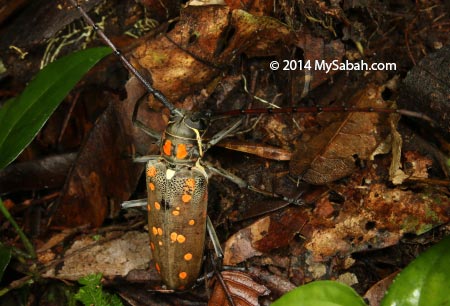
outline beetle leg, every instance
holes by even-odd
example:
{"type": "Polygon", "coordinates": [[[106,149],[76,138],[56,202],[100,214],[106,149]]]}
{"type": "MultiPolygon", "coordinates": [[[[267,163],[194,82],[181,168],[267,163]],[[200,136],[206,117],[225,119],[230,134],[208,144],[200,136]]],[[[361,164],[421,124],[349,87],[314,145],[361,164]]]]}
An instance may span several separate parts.
{"type": "Polygon", "coordinates": [[[207,218],[206,222],[208,234],[212,242],[216,255],[218,262],[220,268],[222,266],[222,262],[224,255],[223,251],[218,238],[215,230],[209,217],[208,215],[207,218]]]}
{"type": "Polygon", "coordinates": [[[205,147],[204,151],[208,150],[208,149],[216,144],[224,138],[231,134],[232,133],[240,126],[243,121],[243,118],[239,118],[230,125],[217,133],[210,140],[205,146],[205,147]]]}
{"type": "Polygon", "coordinates": [[[145,133],[155,139],[160,140],[161,138],[161,133],[148,127],[144,123],[137,119],[138,110],[141,105],[145,100],[146,95],[142,97],[137,101],[133,110],[132,117],[132,122],[134,126],[140,129],[145,133]]]}
{"type": "Polygon", "coordinates": [[[279,194],[263,190],[254,186],[249,184],[245,180],[222,168],[213,166],[209,163],[205,161],[202,161],[206,168],[213,172],[222,176],[228,179],[239,186],[241,188],[245,188],[250,190],[267,196],[281,199],[291,204],[298,205],[303,205],[306,203],[299,197],[293,198],[289,198],[279,194]]]}

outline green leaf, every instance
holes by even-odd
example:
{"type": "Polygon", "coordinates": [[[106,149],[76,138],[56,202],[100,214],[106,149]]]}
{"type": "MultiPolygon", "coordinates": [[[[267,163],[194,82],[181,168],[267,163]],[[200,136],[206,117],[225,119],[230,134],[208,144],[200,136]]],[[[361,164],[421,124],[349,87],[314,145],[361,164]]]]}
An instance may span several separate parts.
{"type": "Polygon", "coordinates": [[[4,168],[18,156],[33,139],[59,104],[85,73],[101,59],[112,52],[111,48],[102,47],[80,51],[64,57],[50,64],[38,73],[33,81],[32,80],[21,95],[8,101],[0,110],[0,169],[4,168]]]}
{"type": "Polygon", "coordinates": [[[123,304],[118,296],[114,295],[109,295],[110,297],[108,302],[109,304],[107,305],[114,306],[123,306],[123,304]]]}
{"type": "Polygon", "coordinates": [[[102,274],[100,273],[98,274],[92,274],[80,279],[78,282],[84,286],[80,288],[78,292],[74,298],[80,301],[85,305],[106,306],[123,306],[121,300],[115,295],[110,294],[102,290],[101,282],[102,274]]]}
{"type": "Polygon", "coordinates": [[[395,305],[410,306],[419,306],[423,305],[430,306],[441,306],[450,305],[450,235],[423,253],[403,270],[394,280],[387,293],[381,302],[381,306],[391,306],[395,305]]]}
{"type": "Polygon", "coordinates": [[[12,249],[8,248],[1,243],[0,244],[0,282],[6,269],[9,264],[11,257],[11,250],[12,249]]]}
{"type": "Polygon", "coordinates": [[[2,122],[2,118],[5,116],[6,112],[7,109],[14,103],[15,99],[16,98],[12,98],[8,100],[4,103],[3,107],[0,108],[0,123],[2,122]]]}
{"type": "Polygon", "coordinates": [[[101,284],[102,274],[100,273],[96,273],[98,274],[91,274],[79,279],[78,282],[82,285],[93,287],[100,286],[101,284]]]}
{"type": "Polygon", "coordinates": [[[81,302],[85,305],[90,305],[101,306],[105,305],[105,300],[104,302],[102,291],[95,288],[89,287],[81,287],[75,297],[75,299],[79,300],[81,302]]]}
{"type": "Polygon", "coordinates": [[[341,283],[333,281],[316,281],[299,287],[284,295],[278,300],[271,304],[271,306],[346,306],[350,305],[353,306],[366,306],[362,298],[350,287],[341,283]]]}

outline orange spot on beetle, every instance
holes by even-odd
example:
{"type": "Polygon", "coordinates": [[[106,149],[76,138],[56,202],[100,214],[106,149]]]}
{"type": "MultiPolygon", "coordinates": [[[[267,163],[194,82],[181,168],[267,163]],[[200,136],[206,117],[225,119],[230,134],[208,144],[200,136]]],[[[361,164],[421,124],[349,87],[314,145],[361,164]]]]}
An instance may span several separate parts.
{"type": "Polygon", "coordinates": [[[155,246],[153,242],[150,242],[150,247],[152,251],[155,250],[155,246]]]}
{"type": "Polygon", "coordinates": [[[172,242],[175,242],[176,241],[180,243],[184,243],[186,241],[186,237],[182,235],[177,234],[176,232],[172,232],[170,235],[170,238],[172,242]]]}
{"type": "Polygon", "coordinates": [[[154,166],[150,166],[147,170],[146,174],[147,174],[148,177],[154,177],[156,175],[157,171],[155,167],[154,166]]]}
{"type": "Polygon", "coordinates": [[[163,233],[163,232],[162,228],[159,228],[157,229],[158,235],[162,235],[163,233]]]}
{"type": "Polygon", "coordinates": [[[188,221],[188,224],[192,226],[195,224],[195,220],[193,219],[192,219],[188,221]]]}
{"type": "Polygon", "coordinates": [[[193,178],[188,178],[185,182],[186,186],[192,189],[195,187],[195,179],[193,178]]]}
{"type": "Polygon", "coordinates": [[[162,241],[158,241],[158,245],[161,246],[163,245],[163,242],[162,241]]]}
{"type": "Polygon", "coordinates": [[[179,159],[183,159],[187,156],[188,152],[187,153],[186,145],[184,144],[178,144],[177,146],[177,150],[176,157],[179,159]]]}
{"type": "Polygon", "coordinates": [[[152,231],[153,235],[157,235],[158,233],[158,232],[157,228],[153,226],[152,229],[152,231]]]}
{"type": "Polygon", "coordinates": [[[158,263],[155,263],[155,267],[158,273],[160,273],[161,272],[160,267],[158,263]]]}
{"type": "Polygon", "coordinates": [[[156,210],[160,210],[161,206],[158,202],[155,201],[154,205],[156,210]]]}
{"type": "Polygon", "coordinates": [[[192,196],[187,194],[183,194],[182,197],[182,201],[185,203],[187,203],[191,200],[192,196]]]}
{"type": "Polygon", "coordinates": [[[172,148],[172,144],[171,140],[166,140],[163,146],[163,151],[165,155],[170,156],[171,154],[172,148]]]}
{"type": "Polygon", "coordinates": [[[186,280],[187,274],[186,272],[185,272],[180,272],[179,274],[179,278],[184,280],[185,278],[186,280]]]}
{"type": "Polygon", "coordinates": [[[190,261],[192,258],[193,257],[191,253],[187,253],[184,255],[184,259],[187,261],[190,261]]]}
{"type": "Polygon", "coordinates": [[[150,182],[148,185],[149,189],[152,191],[156,190],[155,189],[155,185],[154,184],[150,182]]]}
{"type": "Polygon", "coordinates": [[[172,211],[172,214],[175,216],[177,216],[181,213],[177,210],[173,210],[175,211],[172,211]]]}
{"type": "Polygon", "coordinates": [[[151,205],[149,204],[147,204],[147,211],[151,211],[151,205]]]}
{"type": "Polygon", "coordinates": [[[184,243],[186,241],[186,237],[182,235],[178,235],[176,238],[176,240],[180,243],[184,243]]]}

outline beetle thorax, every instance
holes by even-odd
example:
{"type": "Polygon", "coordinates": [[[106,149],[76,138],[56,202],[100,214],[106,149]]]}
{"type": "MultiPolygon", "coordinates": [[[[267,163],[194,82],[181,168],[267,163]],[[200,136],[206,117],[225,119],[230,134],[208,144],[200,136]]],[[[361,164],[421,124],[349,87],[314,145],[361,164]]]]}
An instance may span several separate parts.
{"type": "Polygon", "coordinates": [[[208,126],[208,117],[201,113],[197,112],[194,113],[180,110],[181,115],[177,114],[172,114],[166,129],[162,137],[160,151],[163,158],[169,163],[174,165],[179,164],[189,164],[193,165],[203,156],[203,149],[202,138],[208,126]]]}

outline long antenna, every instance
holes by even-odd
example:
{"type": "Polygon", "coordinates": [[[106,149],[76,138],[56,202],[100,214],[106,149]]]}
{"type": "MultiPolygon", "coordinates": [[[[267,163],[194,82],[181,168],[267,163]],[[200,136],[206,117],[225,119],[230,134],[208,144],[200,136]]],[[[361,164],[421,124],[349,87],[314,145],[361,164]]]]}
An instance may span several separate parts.
{"type": "Polygon", "coordinates": [[[144,85],[148,92],[152,94],[156,98],[166,107],[170,110],[171,113],[175,113],[179,115],[182,115],[180,111],[171,103],[167,99],[162,92],[153,88],[151,85],[122,54],[116,47],[112,42],[104,33],[93,21],[80,5],[74,0],[69,0],[70,3],[77,8],[80,13],[85,21],[89,24],[105,43],[107,45],[112,49],[115,54],[121,61],[128,70],[144,85]]]}
{"type": "Polygon", "coordinates": [[[421,113],[404,109],[378,108],[370,107],[356,108],[358,107],[332,106],[327,106],[323,107],[319,106],[314,106],[310,107],[298,107],[276,108],[263,108],[241,109],[232,110],[220,112],[215,114],[218,118],[230,116],[244,115],[265,114],[282,114],[305,113],[334,112],[362,112],[369,113],[373,112],[380,113],[397,113],[405,116],[417,118],[428,121],[431,125],[436,125],[436,123],[433,119],[426,115],[421,113]]]}

